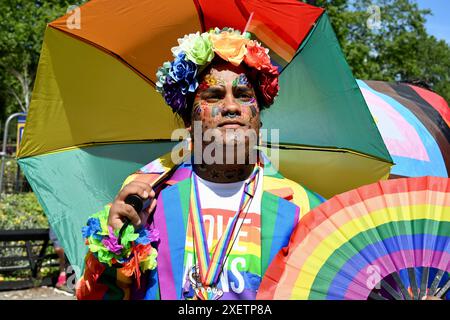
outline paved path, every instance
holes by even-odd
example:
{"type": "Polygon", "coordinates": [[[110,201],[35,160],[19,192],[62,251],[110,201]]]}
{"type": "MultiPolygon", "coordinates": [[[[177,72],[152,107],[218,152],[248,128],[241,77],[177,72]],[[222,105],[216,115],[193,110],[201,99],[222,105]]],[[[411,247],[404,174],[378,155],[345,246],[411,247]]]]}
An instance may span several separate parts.
{"type": "Polygon", "coordinates": [[[72,295],[63,291],[56,289],[52,287],[38,287],[40,288],[35,288],[23,290],[7,291],[0,291],[0,300],[76,300],[76,298],[72,295]]]}

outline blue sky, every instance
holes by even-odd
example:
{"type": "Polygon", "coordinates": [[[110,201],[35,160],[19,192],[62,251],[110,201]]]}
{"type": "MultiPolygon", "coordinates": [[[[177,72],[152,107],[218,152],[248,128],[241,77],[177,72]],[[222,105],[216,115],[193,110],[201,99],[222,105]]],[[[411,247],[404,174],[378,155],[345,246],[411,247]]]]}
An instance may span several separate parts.
{"type": "Polygon", "coordinates": [[[450,0],[417,0],[420,9],[431,9],[433,15],[427,16],[426,28],[429,34],[434,35],[437,39],[441,39],[445,40],[450,45],[450,0]]]}

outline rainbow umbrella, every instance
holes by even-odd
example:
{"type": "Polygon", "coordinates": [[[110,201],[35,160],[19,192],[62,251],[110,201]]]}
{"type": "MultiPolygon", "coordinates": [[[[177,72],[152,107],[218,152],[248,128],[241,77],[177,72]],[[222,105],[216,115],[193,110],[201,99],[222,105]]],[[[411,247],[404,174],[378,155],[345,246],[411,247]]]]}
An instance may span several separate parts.
{"type": "Polygon", "coordinates": [[[358,84],[392,158],[395,164],[391,171],[390,178],[401,177],[435,176],[448,177],[450,170],[450,109],[445,99],[433,92],[414,85],[398,83],[391,83],[379,81],[368,81],[358,80],[358,84]]]}
{"type": "Polygon", "coordinates": [[[294,232],[287,249],[279,252],[270,265],[262,281],[258,296],[261,299],[330,299],[334,300],[353,299],[359,300],[364,299],[420,299],[427,295],[443,297],[450,286],[449,278],[450,266],[450,179],[438,177],[420,177],[418,178],[405,178],[383,181],[358,188],[334,197],[307,213],[300,221],[294,232]]]}
{"type": "Polygon", "coordinates": [[[46,30],[31,103],[22,143],[18,154],[19,162],[46,213],[72,264],[82,267],[86,250],[80,230],[88,217],[113,199],[125,177],[152,160],[170,151],[176,142],[171,140],[171,132],[180,125],[155,89],[155,72],[163,62],[172,60],[170,48],[176,45],[176,39],[190,33],[215,27],[245,28],[271,50],[273,61],[282,72],[280,79],[280,96],[274,106],[262,114],[265,129],[279,129],[278,139],[270,133],[266,140],[269,155],[274,161],[279,150],[281,173],[301,183],[326,197],[388,176],[392,161],[355,80],[344,58],[326,13],[321,9],[294,0],[274,1],[224,1],[180,0],[165,1],[147,0],[131,1],[112,0],[89,2],[49,24],[46,30]]]}

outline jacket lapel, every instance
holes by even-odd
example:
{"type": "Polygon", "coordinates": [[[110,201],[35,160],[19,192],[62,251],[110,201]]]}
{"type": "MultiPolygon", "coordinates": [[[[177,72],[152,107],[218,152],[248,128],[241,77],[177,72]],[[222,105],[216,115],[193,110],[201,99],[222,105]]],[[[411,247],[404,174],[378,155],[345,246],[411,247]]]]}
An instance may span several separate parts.
{"type": "Polygon", "coordinates": [[[178,300],[182,298],[183,275],[184,271],[183,269],[185,250],[187,223],[189,208],[190,179],[186,179],[178,183],[163,190],[158,198],[157,208],[154,215],[155,219],[155,226],[160,230],[160,243],[158,249],[158,275],[161,299],[166,300],[178,300]]]}
{"type": "Polygon", "coordinates": [[[266,170],[271,166],[270,162],[265,162],[264,169],[263,191],[261,207],[261,275],[263,276],[274,256],[284,247],[288,245],[291,234],[299,219],[300,212],[300,208],[296,205],[289,201],[293,198],[293,189],[288,187],[284,187],[282,183],[273,184],[274,179],[280,182],[285,178],[280,174],[271,170],[266,170]]]}
{"type": "MultiPolygon", "coordinates": [[[[161,239],[158,249],[158,275],[161,300],[177,300],[182,299],[182,293],[186,236],[189,211],[190,179],[185,179],[162,190],[158,198],[158,203],[154,216],[155,226],[159,229],[161,239]]],[[[263,190],[261,208],[261,268],[263,276],[275,254],[288,244],[290,236],[299,218],[299,207],[287,200],[292,197],[293,192],[291,188],[271,189],[272,184],[265,184],[263,179],[263,190]]],[[[266,175],[264,169],[264,177],[274,177],[271,175],[266,175]]],[[[276,178],[283,179],[282,175],[277,175],[276,178]]]]}
{"type": "Polygon", "coordinates": [[[299,219],[299,207],[292,203],[271,193],[264,191],[262,196],[261,213],[261,275],[263,276],[267,268],[274,257],[282,248],[288,245],[291,234],[299,219]]]}

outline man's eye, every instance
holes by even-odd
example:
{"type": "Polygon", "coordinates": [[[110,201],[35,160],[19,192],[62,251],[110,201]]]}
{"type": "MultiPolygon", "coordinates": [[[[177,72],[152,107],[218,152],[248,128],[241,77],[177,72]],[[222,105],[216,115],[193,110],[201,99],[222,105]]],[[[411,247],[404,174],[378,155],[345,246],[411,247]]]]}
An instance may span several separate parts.
{"type": "Polygon", "coordinates": [[[206,97],[205,100],[210,103],[213,102],[217,102],[220,98],[217,96],[209,96],[211,97],[206,97]]]}
{"type": "Polygon", "coordinates": [[[249,100],[253,97],[248,94],[241,94],[237,97],[240,99],[245,100],[249,100]]]}

